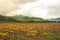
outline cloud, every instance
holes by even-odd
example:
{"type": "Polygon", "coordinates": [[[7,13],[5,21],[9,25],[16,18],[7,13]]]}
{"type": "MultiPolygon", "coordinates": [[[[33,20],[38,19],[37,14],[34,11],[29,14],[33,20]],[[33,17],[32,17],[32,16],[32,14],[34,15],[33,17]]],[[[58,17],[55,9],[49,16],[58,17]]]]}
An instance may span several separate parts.
{"type": "Polygon", "coordinates": [[[37,2],[28,2],[29,3],[23,4],[23,5],[20,5],[20,9],[16,10],[16,11],[13,11],[12,12],[6,15],[7,17],[8,15],[15,14],[15,15],[25,15],[25,16],[30,16],[30,17],[45,17],[46,16],[47,10],[41,6],[40,6],[40,3],[37,2]],[[45,11],[43,12],[43,11],[45,11]],[[45,13],[44,13],[45,12],[45,13]]]}
{"type": "MultiPolygon", "coordinates": [[[[9,11],[10,12],[5,14],[7,16],[11,16],[12,15],[13,16],[13,15],[25,15],[25,16],[30,16],[30,17],[33,16],[33,17],[42,17],[42,18],[56,18],[56,17],[60,17],[60,0],[37,0],[37,1],[35,0],[32,1],[32,0],[29,0],[29,1],[27,0],[26,1],[20,0],[21,3],[18,3],[18,0],[16,4],[12,2],[12,6],[10,2],[6,7],[6,8],[5,7],[2,8],[4,10],[4,12],[8,12],[9,11]],[[7,11],[5,11],[6,9],[7,11]],[[12,10],[12,9],[14,9],[12,10]],[[9,6],[8,6],[9,5],[9,6]],[[10,6],[10,7],[9,6],[10,6]],[[4,9],[5,9],[5,10],[4,9]],[[9,9],[9,10],[8,10],[9,9]],[[15,10],[16,9],[16,10],[15,10]]],[[[2,6],[0,6],[1,8],[2,6]]],[[[15,1],[16,2],[16,1],[15,1]]],[[[7,4],[7,3],[6,3],[7,4]]]]}
{"type": "Polygon", "coordinates": [[[26,2],[31,2],[36,0],[0,0],[0,15],[4,15],[9,13],[9,12],[19,9],[17,8],[21,8],[19,7],[21,4],[22,2],[22,4],[26,2]]]}

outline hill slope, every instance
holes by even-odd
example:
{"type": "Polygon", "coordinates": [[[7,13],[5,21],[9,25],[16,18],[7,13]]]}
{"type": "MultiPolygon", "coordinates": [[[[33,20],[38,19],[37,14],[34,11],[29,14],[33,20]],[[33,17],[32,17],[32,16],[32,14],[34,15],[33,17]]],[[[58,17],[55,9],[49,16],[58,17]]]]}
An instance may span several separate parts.
{"type": "Polygon", "coordinates": [[[50,20],[46,20],[42,18],[34,17],[30,17],[21,15],[17,16],[18,15],[14,16],[6,17],[8,16],[1,16],[0,14],[0,23],[1,21],[4,22],[13,22],[11,21],[16,22],[39,22],[44,21],[48,21],[50,20]]]}
{"type": "Polygon", "coordinates": [[[52,18],[47,20],[51,21],[56,21],[60,22],[60,18],[52,18]]]}
{"type": "Polygon", "coordinates": [[[1,16],[0,14],[0,22],[7,22],[14,21],[14,20],[8,17],[4,16],[1,16]]]}
{"type": "Polygon", "coordinates": [[[31,17],[19,15],[20,16],[14,16],[9,18],[13,18],[11,19],[22,22],[31,22],[32,20],[32,22],[36,21],[34,22],[39,21],[43,21],[45,20],[41,18],[31,17]]]}

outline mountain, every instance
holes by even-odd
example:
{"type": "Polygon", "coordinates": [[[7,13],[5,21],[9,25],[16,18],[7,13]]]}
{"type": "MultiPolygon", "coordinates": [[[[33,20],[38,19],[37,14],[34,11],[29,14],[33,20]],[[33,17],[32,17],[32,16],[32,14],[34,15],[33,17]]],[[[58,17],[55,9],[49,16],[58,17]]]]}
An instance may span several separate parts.
{"type": "Polygon", "coordinates": [[[54,21],[59,22],[60,20],[60,18],[52,18],[47,20],[52,21],[54,21]]]}
{"type": "Polygon", "coordinates": [[[14,21],[14,20],[8,17],[4,16],[1,16],[0,14],[0,22],[7,22],[14,21]]]}
{"type": "Polygon", "coordinates": [[[0,14],[0,22],[38,22],[47,21],[49,21],[42,18],[34,17],[30,17],[21,15],[11,16],[7,17],[9,16],[1,16],[0,14]]]}
{"type": "Polygon", "coordinates": [[[23,22],[35,22],[44,21],[44,19],[35,17],[30,17],[21,15],[17,16],[17,15],[9,18],[12,18],[14,20],[20,22],[18,21],[23,22]]]}

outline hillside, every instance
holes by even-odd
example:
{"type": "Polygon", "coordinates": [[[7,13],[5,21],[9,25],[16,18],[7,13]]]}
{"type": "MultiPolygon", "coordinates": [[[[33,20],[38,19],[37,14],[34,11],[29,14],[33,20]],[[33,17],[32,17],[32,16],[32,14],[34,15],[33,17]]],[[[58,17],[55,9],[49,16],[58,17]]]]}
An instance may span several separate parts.
{"type": "Polygon", "coordinates": [[[9,17],[16,21],[25,22],[35,22],[44,21],[44,19],[35,17],[31,17],[19,15],[20,16],[17,16],[9,17]]]}
{"type": "Polygon", "coordinates": [[[20,22],[33,22],[44,21],[44,19],[40,18],[33,17],[23,16],[22,15],[9,17],[5,16],[1,16],[0,14],[0,22],[13,22],[11,21],[20,22]]]}
{"type": "Polygon", "coordinates": [[[1,16],[0,14],[0,23],[1,21],[4,22],[51,22],[56,21],[60,22],[60,18],[56,18],[46,19],[35,17],[30,17],[21,15],[17,16],[18,15],[14,16],[6,17],[8,16],[1,16]]]}
{"type": "Polygon", "coordinates": [[[51,21],[55,21],[60,22],[60,18],[52,18],[47,20],[51,21]]]}
{"type": "Polygon", "coordinates": [[[4,16],[1,16],[0,14],[0,22],[9,22],[14,21],[14,20],[8,17],[4,16]]]}

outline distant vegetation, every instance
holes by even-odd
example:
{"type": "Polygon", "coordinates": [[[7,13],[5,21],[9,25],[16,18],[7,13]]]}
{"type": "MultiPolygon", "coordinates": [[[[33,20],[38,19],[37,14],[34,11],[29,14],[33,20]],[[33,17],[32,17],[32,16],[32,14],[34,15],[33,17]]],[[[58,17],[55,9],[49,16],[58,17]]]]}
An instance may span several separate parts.
{"type": "Polygon", "coordinates": [[[30,17],[21,15],[17,16],[18,15],[9,17],[5,16],[1,16],[0,14],[0,22],[60,22],[60,18],[56,18],[46,19],[35,17],[30,17]]]}
{"type": "Polygon", "coordinates": [[[10,17],[2,16],[0,14],[0,21],[5,22],[9,22],[13,21],[18,22],[35,22],[44,21],[44,19],[40,18],[34,17],[22,16],[22,15],[10,17]]]}
{"type": "Polygon", "coordinates": [[[48,21],[55,21],[60,22],[60,18],[52,18],[48,21]]]}
{"type": "Polygon", "coordinates": [[[0,22],[7,22],[14,21],[14,20],[8,17],[4,16],[1,16],[0,14],[0,22]]]}
{"type": "Polygon", "coordinates": [[[13,20],[23,22],[33,22],[44,21],[44,19],[35,17],[31,17],[19,15],[19,16],[10,17],[13,19],[13,20]]]}

